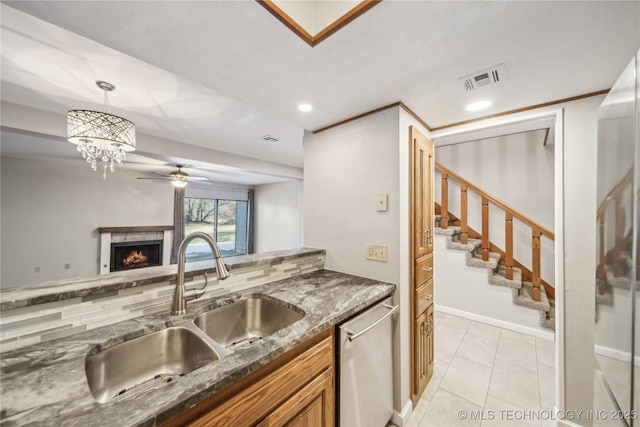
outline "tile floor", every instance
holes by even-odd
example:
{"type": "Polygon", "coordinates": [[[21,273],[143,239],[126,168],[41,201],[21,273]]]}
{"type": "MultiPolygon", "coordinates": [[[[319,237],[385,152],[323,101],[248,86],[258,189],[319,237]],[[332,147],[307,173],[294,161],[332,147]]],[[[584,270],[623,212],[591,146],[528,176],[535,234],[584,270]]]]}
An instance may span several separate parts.
{"type": "Polygon", "coordinates": [[[436,311],[434,315],[435,327],[435,356],[434,373],[424,393],[409,420],[408,427],[487,426],[516,426],[555,427],[557,422],[543,419],[551,416],[555,397],[554,380],[555,370],[554,345],[551,341],[473,321],[436,311]]]}

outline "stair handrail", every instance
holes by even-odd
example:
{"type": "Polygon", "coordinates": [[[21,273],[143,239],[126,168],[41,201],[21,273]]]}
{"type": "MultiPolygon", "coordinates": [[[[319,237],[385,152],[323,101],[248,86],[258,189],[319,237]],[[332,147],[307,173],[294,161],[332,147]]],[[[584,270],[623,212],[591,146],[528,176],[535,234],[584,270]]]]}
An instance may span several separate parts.
{"type": "Polygon", "coordinates": [[[469,188],[482,197],[482,218],[481,251],[483,261],[488,261],[490,244],[489,239],[489,203],[491,203],[504,211],[505,217],[505,278],[513,280],[513,221],[514,217],[531,228],[532,232],[532,298],[536,301],[540,301],[540,288],[541,284],[540,269],[541,260],[540,251],[540,236],[545,236],[552,240],[556,240],[554,233],[470,182],[436,161],[435,166],[441,173],[441,212],[442,216],[441,223],[441,228],[445,230],[448,226],[448,177],[452,178],[460,183],[461,216],[460,221],[460,242],[466,245],[468,237],[467,210],[467,192],[469,188]]]}
{"type": "MultiPolygon", "coordinates": [[[[625,236],[623,235],[626,222],[626,218],[622,204],[623,191],[628,190],[632,184],[633,170],[630,170],[609,192],[604,198],[596,212],[596,217],[598,225],[598,263],[596,269],[596,273],[598,292],[600,295],[604,295],[606,290],[605,281],[605,267],[607,263],[607,255],[605,247],[605,217],[608,206],[615,202],[614,219],[614,245],[610,252],[613,259],[619,259],[621,253],[625,247],[625,236]]],[[[619,277],[622,273],[622,265],[616,261],[613,265],[613,273],[614,277],[619,277]]]]}

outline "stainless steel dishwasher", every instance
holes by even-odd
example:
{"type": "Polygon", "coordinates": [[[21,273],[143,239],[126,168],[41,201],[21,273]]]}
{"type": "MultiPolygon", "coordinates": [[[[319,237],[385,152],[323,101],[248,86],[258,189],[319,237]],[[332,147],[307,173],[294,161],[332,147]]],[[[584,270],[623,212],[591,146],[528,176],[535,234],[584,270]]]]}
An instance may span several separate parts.
{"type": "Polygon", "coordinates": [[[339,364],[339,392],[338,406],[340,427],[384,427],[393,415],[393,341],[392,337],[393,323],[392,316],[400,307],[391,305],[391,298],[387,298],[339,326],[338,360],[339,364]]]}

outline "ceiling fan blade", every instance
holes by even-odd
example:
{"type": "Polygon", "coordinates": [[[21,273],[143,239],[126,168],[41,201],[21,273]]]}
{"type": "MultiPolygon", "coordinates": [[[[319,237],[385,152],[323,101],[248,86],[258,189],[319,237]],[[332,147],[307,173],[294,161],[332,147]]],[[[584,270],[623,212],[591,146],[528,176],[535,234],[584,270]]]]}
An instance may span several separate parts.
{"type": "Polygon", "coordinates": [[[163,177],[170,178],[170,175],[168,174],[157,172],[154,171],[151,173],[162,176],[163,177]]]}
{"type": "Polygon", "coordinates": [[[141,179],[158,180],[172,180],[172,178],[168,177],[137,177],[137,179],[141,179]]]}

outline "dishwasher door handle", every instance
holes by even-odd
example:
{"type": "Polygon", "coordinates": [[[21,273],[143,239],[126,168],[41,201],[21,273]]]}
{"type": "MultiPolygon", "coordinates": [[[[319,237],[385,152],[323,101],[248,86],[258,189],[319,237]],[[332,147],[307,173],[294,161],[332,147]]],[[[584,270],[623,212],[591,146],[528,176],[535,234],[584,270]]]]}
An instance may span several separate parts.
{"type": "Polygon", "coordinates": [[[393,306],[386,304],[381,304],[386,308],[391,310],[382,317],[358,332],[354,332],[347,329],[345,330],[348,334],[348,341],[352,341],[356,339],[370,330],[380,323],[393,314],[399,309],[399,305],[393,306]]]}

